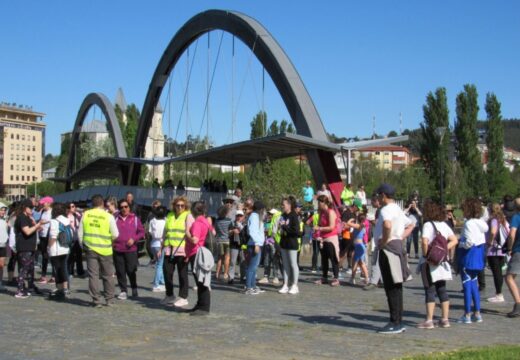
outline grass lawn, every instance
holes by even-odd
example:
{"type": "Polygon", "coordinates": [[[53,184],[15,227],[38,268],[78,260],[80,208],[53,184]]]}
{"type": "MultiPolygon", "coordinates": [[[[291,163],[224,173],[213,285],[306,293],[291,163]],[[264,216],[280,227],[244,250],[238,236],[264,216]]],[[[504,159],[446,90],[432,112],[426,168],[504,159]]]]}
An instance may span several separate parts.
{"type": "Polygon", "coordinates": [[[480,348],[466,349],[448,352],[436,353],[428,355],[422,355],[404,358],[403,360],[515,360],[520,359],[520,346],[502,345],[480,348]]]}

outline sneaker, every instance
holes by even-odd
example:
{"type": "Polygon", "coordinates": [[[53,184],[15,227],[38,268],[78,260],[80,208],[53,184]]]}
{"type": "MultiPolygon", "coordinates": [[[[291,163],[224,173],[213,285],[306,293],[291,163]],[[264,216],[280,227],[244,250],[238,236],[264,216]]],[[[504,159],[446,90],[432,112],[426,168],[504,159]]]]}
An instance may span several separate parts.
{"type": "Polygon", "coordinates": [[[175,307],[183,307],[188,305],[189,304],[188,300],[183,298],[179,298],[174,304],[175,307]]]}
{"type": "Polygon", "coordinates": [[[327,284],[327,280],[322,278],[322,279],[317,280],[313,283],[317,285],[327,284]]]}
{"type": "Polygon", "coordinates": [[[488,302],[493,303],[501,303],[505,302],[504,298],[502,294],[498,294],[493,297],[487,299],[488,302]]]}
{"type": "Polygon", "coordinates": [[[47,284],[55,284],[55,279],[56,278],[52,277],[47,281],[47,284]]]}
{"type": "Polygon", "coordinates": [[[165,292],[165,287],[164,285],[160,285],[158,286],[154,286],[152,290],[152,292],[165,292]]]}
{"type": "Polygon", "coordinates": [[[346,270],[345,273],[347,275],[352,275],[352,269],[350,268],[346,270]]]}
{"type": "Polygon", "coordinates": [[[47,284],[48,282],[48,281],[45,277],[41,277],[37,282],[39,284],[47,284]]]}
{"type": "Polygon", "coordinates": [[[362,290],[368,291],[372,290],[377,289],[377,285],[370,283],[362,288],[364,289],[362,290]]]}
{"type": "Polygon", "coordinates": [[[31,294],[33,293],[37,295],[42,295],[42,292],[38,289],[40,288],[34,287],[29,289],[28,288],[28,293],[31,294]]]}
{"type": "Polygon", "coordinates": [[[192,288],[192,290],[197,291],[198,289],[197,285],[194,285],[192,288]]]}
{"type": "Polygon", "coordinates": [[[268,277],[264,276],[261,280],[258,281],[259,284],[268,284],[269,282],[268,277]]]}
{"type": "Polygon", "coordinates": [[[165,305],[169,306],[174,305],[175,301],[175,296],[173,295],[171,296],[165,296],[165,298],[159,302],[163,305],[165,305]]]}
{"type": "Polygon", "coordinates": [[[127,293],[125,292],[121,292],[118,296],[117,298],[120,300],[127,300],[127,293]]]}
{"type": "Polygon", "coordinates": [[[291,294],[295,295],[299,293],[299,290],[297,285],[292,285],[288,292],[290,294],[291,294]]]}
{"type": "Polygon", "coordinates": [[[312,270],[311,271],[312,274],[316,274],[317,272],[318,271],[314,269],[312,270]]]}
{"type": "Polygon", "coordinates": [[[432,320],[427,320],[425,321],[420,323],[415,326],[419,329],[434,329],[434,324],[432,320]]]}
{"type": "Polygon", "coordinates": [[[463,324],[471,324],[472,322],[472,321],[470,316],[462,315],[457,321],[458,323],[463,324]]]}
{"type": "Polygon", "coordinates": [[[272,284],[275,285],[279,285],[280,283],[279,279],[276,277],[274,279],[273,277],[272,284]]]}
{"type": "Polygon", "coordinates": [[[479,323],[483,322],[483,320],[481,314],[476,315],[475,313],[472,318],[473,322],[479,323]]]}
{"type": "Polygon", "coordinates": [[[335,287],[340,286],[340,281],[337,279],[333,279],[330,284],[330,286],[335,287]]]}
{"type": "Polygon", "coordinates": [[[447,328],[451,327],[449,320],[450,319],[441,319],[438,323],[438,327],[443,328],[447,328]]]}
{"type": "Polygon", "coordinates": [[[356,285],[356,281],[354,277],[352,277],[350,281],[351,286],[352,285],[356,285]]]}
{"type": "Polygon", "coordinates": [[[228,282],[228,285],[233,285],[234,283],[234,279],[230,279],[228,282]]]}
{"type": "Polygon", "coordinates": [[[21,291],[18,291],[14,296],[19,299],[24,299],[30,297],[30,293],[25,292],[21,291]]]}
{"type": "Polygon", "coordinates": [[[132,297],[134,298],[138,297],[138,290],[137,288],[133,288],[132,291],[132,297]]]}
{"type": "Polygon", "coordinates": [[[290,291],[289,290],[288,286],[284,285],[278,292],[281,294],[286,294],[290,291]]]}
{"type": "Polygon", "coordinates": [[[200,309],[196,309],[190,312],[190,316],[205,316],[209,315],[209,311],[205,311],[200,309]]]}
{"type": "Polygon", "coordinates": [[[265,293],[266,291],[258,287],[253,288],[259,293],[265,293]]]}
{"type": "Polygon", "coordinates": [[[520,303],[515,303],[515,304],[512,311],[506,315],[509,316],[507,317],[512,318],[519,317],[520,315],[520,303]]]}
{"type": "Polygon", "coordinates": [[[381,329],[377,331],[379,332],[377,333],[384,334],[397,334],[402,333],[406,331],[406,328],[400,324],[399,325],[395,325],[391,323],[390,323],[381,329]]]}

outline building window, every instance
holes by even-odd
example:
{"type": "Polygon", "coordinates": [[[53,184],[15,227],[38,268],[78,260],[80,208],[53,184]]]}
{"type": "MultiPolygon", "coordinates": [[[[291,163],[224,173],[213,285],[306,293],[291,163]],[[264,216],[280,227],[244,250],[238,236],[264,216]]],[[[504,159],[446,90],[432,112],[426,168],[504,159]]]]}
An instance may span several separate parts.
{"type": "Polygon", "coordinates": [[[36,148],[37,147],[33,146],[33,151],[36,151],[36,148]]]}
{"type": "Polygon", "coordinates": [[[19,140],[19,134],[17,134],[16,137],[17,140],[19,140]]]}
{"type": "Polygon", "coordinates": [[[22,139],[20,140],[25,141],[25,135],[22,135],[22,139]]]}
{"type": "Polygon", "coordinates": [[[25,171],[25,166],[23,165],[21,165],[21,170],[24,171],[25,171]]]}
{"type": "Polygon", "coordinates": [[[20,150],[20,145],[18,144],[16,144],[16,149],[17,151],[20,150]]]}
{"type": "Polygon", "coordinates": [[[19,165],[16,165],[16,171],[19,171],[20,169],[19,165]]]}
{"type": "Polygon", "coordinates": [[[380,153],[381,152],[377,151],[376,150],[375,155],[380,155],[380,153]]]}
{"type": "Polygon", "coordinates": [[[23,175],[21,177],[23,182],[24,180],[25,182],[25,176],[23,175]]]}
{"type": "Polygon", "coordinates": [[[14,150],[14,144],[11,144],[11,150],[14,150]]]}
{"type": "Polygon", "coordinates": [[[16,175],[16,181],[19,181],[19,177],[20,176],[16,175]]]}
{"type": "Polygon", "coordinates": [[[37,180],[36,176],[33,176],[33,181],[36,181],[37,180]]]}
{"type": "Polygon", "coordinates": [[[21,146],[21,150],[24,151],[25,151],[25,146],[23,143],[21,146]]]}
{"type": "Polygon", "coordinates": [[[32,159],[32,161],[35,161],[35,156],[33,154],[32,159]]]}
{"type": "Polygon", "coordinates": [[[33,173],[35,170],[35,166],[33,166],[32,169],[33,173]]]}
{"type": "Polygon", "coordinates": [[[12,181],[14,180],[14,176],[12,174],[10,177],[11,182],[12,181]]]}
{"type": "Polygon", "coordinates": [[[19,160],[19,156],[18,153],[16,156],[16,160],[19,161],[20,159],[19,160]]]}
{"type": "MultiPolygon", "coordinates": [[[[14,139],[14,134],[11,134],[11,139],[14,139]]],[[[11,178],[11,180],[12,180],[12,179],[11,178]]]]}
{"type": "Polygon", "coordinates": [[[11,154],[10,156],[10,160],[14,160],[14,154],[11,154]]]}
{"type": "Polygon", "coordinates": [[[11,170],[14,170],[14,165],[11,164],[10,167],[11,170]]]}
{"type": "Polygon", "coordinates": [[[36,138],[37,137],[33,136],[33,141],[36,141],[36,138]]]}

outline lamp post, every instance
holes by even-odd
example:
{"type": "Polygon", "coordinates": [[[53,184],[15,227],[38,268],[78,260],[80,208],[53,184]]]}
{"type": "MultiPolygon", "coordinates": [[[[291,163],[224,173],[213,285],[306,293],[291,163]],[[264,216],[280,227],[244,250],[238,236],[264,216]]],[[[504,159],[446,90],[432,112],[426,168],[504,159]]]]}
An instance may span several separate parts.
{"type": "Polygon", "coordinates": [[[436,128],[435,132],[439,139],[439,154],[440,176],[440,200],[441,206],[445,207],[444,206],[444,186],[443,175],[444,177],[443,170],[443,162],[444,162],[442,149],[443,143],[443,139],[446,131],[446,127],[439,127],[437,128],[436,128]]]}

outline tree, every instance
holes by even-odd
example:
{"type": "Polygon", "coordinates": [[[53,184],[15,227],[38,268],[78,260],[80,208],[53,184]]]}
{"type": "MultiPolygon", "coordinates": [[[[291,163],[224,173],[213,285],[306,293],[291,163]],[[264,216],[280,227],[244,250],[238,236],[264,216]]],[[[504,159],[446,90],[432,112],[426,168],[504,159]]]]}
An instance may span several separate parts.
{"type": "Polygon", "coordinates": [[[127,107],[126,112],[126,125],[123,132],[124,140],[127,153],[130,156],[132,156],[135,142],[136,138],[137,129],[140,116],[140,112],[136,105],[132,103],[127,107]]]}
{"type": "Polygon", "coordinates": [[[399,134],[395,131],[393,130],[389,132],[387,136],[387,137],[391,138],[389,137],[397,137],[398,135],[399,134]]]}
{"type": "MultiPolygon", "coordinates": [[[[426,98],[426,103],[423,107],[423,114],[424,120],[420,125],[420,138],[418,144],[420,156],[425,169],[426,174],[431,178],[435,187],[437,194],[440,194],[441,183],[440,170],[441,162],[448,165],[448,152],[450,140],[449,117],[449,112],[447,102],[446,89],[442,87],[436,89],[435,93],[429,92],[426,98]],[[445,133],[441,142],[437,133],[437,128],[445,128],[445,133]]],[[[446,178],[445,176],[443,187],[445,189],[446,178]]]]}
{"type": "Polygon", "coordinates": [[[287,133],[288,125],[287,119],[286,121],[285,119],[281,121],[280,125],[280,129],[279,133],[283,134],[287,133]]]}
{"type": "Polygon", "coordinates": [[[295,129],[293,124],[291,123],[289,123],[287,129],[287,133],[297,134],[296,133],[296,129],[295,129]]]}
{"type": "Polygon", "coordinates": [[[265,137],[266,135],[267,114],[265,112],[261,111],[259,112],[258,112],[250,123],[251,127],[250,139],[265,137]]]}
{"type": "Polygon", "coordinates": [[[269,127],[267,135],[269,136],[276,135],[280,133],[277,120],[274,120],[269,127]]]}
{"type": "Polygon", "coordinates": [[[483,195],[487,195],[487,190],[485,184],[485,179],[481,162],[481,155],[477,148],[478,142],[477,117],[479,109],[478,104],[478,95],[476,87],[470,84],[466,84],[463,91],[458,94],[456,98],[456,116],[455,131],[456,139],[457,159],[462,168],[467,185],[471,191],[471,196],[483,195]]]}
{"type": "Polygon", "coordinates": [[[492,199],[497,200],[506,193],[507,183],[510,179],[509,174],[504,165],[504,155],[503,150],[504,136],[504,132],[501,115],[501,105],[494,93],[487,93],[485,108],[487,114],[486,131],[486,143],[488,151],[487,172],[487,181],[489,193],[492,199]]]}

